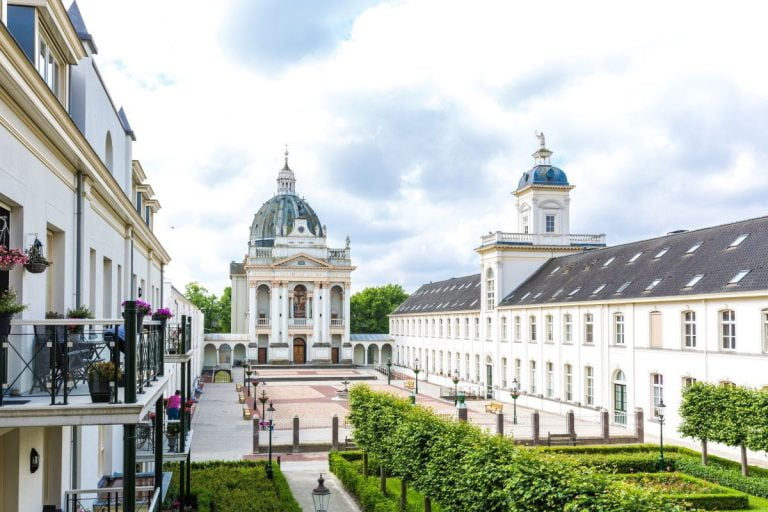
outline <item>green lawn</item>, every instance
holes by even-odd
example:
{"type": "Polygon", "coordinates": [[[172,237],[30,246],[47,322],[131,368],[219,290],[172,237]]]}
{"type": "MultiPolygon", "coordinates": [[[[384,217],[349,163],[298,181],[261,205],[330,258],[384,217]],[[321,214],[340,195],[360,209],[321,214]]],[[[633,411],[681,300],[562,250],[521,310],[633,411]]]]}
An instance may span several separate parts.
{"type": "Polygon", "coordinates": [[[737,512],[745,512],[746,510],[751,511],[757,511],[768,512],[768,499],[753,496],[749,496],[749,501],[750,507],[742,511],[734,511],[737,512]]]}

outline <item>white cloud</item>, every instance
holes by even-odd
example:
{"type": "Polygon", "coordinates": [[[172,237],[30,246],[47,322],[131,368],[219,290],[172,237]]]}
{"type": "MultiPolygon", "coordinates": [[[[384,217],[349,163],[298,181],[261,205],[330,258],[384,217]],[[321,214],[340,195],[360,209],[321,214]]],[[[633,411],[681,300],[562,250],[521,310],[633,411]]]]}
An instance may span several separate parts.
{"type": "MultiPolygon", "coordinates": [[[[272,195],[283,143],[289,142],[300,191],[328,225],[332,245],[341,246],[346,235],[352,235],[356,287],[398,281],[411,290],[421,282],[476,271],[474,248],[487,230],[514,230],[512,192],[521,173],[531,165],[534,129],[546,132],[555,164],[566,170],[573,185],[572,231],[607,232],[610,243],[763,214],[768,181],[762,169],[766,158],[768,72],[761,64],[768,37],[762,27],[768,8],[763,2],[739,2],[738,7],[716,2],[537,2],[426,0],[384,2],[361,11],[322,12],[316,34],[324,52],[306,52],[307,42],[283,38],[281,44],[301,44],[300,52],[274,47],[275,55],[300,56],[276,68],[241,58],[248,48],[232,48],[232,41],[259,41],[259,56],[270,56],[270,41],[247,34],[248,21],[233,24],[233,18],[255,12],[234,1],[113,2],[79,0],[83,16],[99,47],[98,62],[117,103],[124,105],[139,139],[135,148],[163,205],[156,229],[175,260],[168,271],[179,286],[196,279],[219,292],[228,282],[228,261],[244,255],[252,214],[272,195]],[[391,184],[391,190],[360,190],[365,182],[391,184]]],[[[286,3],[285,16],[270,20],[284,30],[312,23],[286,3]]]]}

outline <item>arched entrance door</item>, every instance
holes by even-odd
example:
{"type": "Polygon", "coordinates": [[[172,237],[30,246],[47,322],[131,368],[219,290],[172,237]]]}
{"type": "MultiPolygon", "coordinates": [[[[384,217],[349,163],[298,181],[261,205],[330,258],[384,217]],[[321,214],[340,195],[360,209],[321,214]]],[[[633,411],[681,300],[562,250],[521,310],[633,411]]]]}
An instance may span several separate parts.
{"type": "Polygon", "coordinates": [[[621,425],[626,425],[627,421],[627,389],[626,378],[624,372],[620,370],[617,370],[614,375],[613,387],[614,401],[614,423],[621,425]]]}
{"type": "Polygon", "coordinates": [[[295,338],[293,342],[293,364],[306,364],[306,343],[304,339],[300,338],[295,338]]]}

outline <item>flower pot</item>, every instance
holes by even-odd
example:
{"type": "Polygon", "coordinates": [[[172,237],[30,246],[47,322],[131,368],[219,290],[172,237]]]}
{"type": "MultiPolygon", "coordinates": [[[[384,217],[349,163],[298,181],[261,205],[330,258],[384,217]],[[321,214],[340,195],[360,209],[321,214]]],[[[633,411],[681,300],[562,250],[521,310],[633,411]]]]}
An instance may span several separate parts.
{"type": "Polygon", "coordinates": [[[0,336],[10,334],[11,325],[11,321],[14,315],[13,313],[0,313],[0,336]]]}
{"type": "Polygon", "coordinates": [[[108,403],[110,400],[111,390],[108,379],[103,378],[96,376],[89,376],[88,379],[89,392],[93,403],[108,403]]]}
{"type": "Polygon", "coordinates": [[[30,262],[25,265],[25,269],[29,272],[35,274],[44,272],[48,268],[48,264],[40,262],[30,262]]]}
{"type": "Polygon", "coordinates": [[[179,436],[178,434],[166,434],[166,439],[167,437],[169,450],[171,452],[177,452],[178,448],[177,448],[179,436]]]}
{"type": "Polygon", "coordinates": [[[0,264],[0,271],[9,271],[13,269],[15,265],[16,264],[0,264]]]}
{"type": "Polygon", "coordinates": [[[144,315],[138,314],[137,315],[137,322],[136,324],[137,334],[141,333],[143,329],[144,319],[144,315]]]}

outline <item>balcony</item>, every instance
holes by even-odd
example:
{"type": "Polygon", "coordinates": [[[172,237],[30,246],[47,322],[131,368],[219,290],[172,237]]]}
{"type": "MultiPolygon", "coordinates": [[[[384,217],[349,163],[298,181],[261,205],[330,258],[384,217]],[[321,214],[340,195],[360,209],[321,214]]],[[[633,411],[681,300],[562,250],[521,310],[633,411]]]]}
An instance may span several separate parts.
{"type": "Polygon", "coordinates": [[[146,324],[158,326],[164,339],[164,362],[173,364],[184,363],[190,361],[192,355],[191,328],[191,318],[183,315],[178,323],[170,323],[166,324],[155,321],[144,322],[146,324]]]}
{"type": "Polygon", "coordinates": [[[339,318],[332,318],[330,322],[330,326],[333,328],[338,327],[344,327],[344,320],[339,318]]]}
{"type": "Polygon", "coordinates": [[[0,384],[0,427],[63,425],[123,424],[139,422],[161,394],[167,378],[162,375],[163,367],[162,332],[155,323],[149,322],[138,332],[133,343],[126,343],[122,319],[38,319],[13,320],[10,335],[0,337],[0,384]],[[107,362],[113,362],[125,377],[121,378],[115,373],[104,383],[103,402],[93,402],[89,389],[88,374],[107,362]],[[126,349],[131,352],[130,361],[126,356],[126,349]]]}
{"type": "Polygon", "coordinates": [[[481,246],[486,247],[495,245],[544,246],[604,247],[606,244],[605,234],[567,234],[563,235],[547,234],[515,233],[506,233],[499,231],[483,236],[481,240],[481,246]]]}
{"type": "MultiPolygon", "coordinates": [[[[186,461],[189,454],[194,430],[189,429],[189,418],[183,426],[179,420],[168,420],[163,422],[162,445],[162,457],[164,462],[181,462],[186,461]]],[[[155,436],[155,419],[151,414],[146,420],[136,425],[136,462],[153,462],[155,458],[156,441],[155,436]]]]}
{"type": "MultiPolygon", "coordinates": [[[[71,512],[91,511],[96,512],[119,512],[123,511],[124,495],[123,487],[104,487],[93,489],[78,489],[65,491],[66,505],[64,511],[71,512]]],[[[153,512],[159,509],[161,498],[160,488],[156,488],[152,486],[137,486],[135,494],[135,512],[153,512]]]]}
{"type": "Polygon", "coordinates": [[[313,326],[313,318],[289,318],[288,322],[289,327],[298,327],[313,326]]]}

